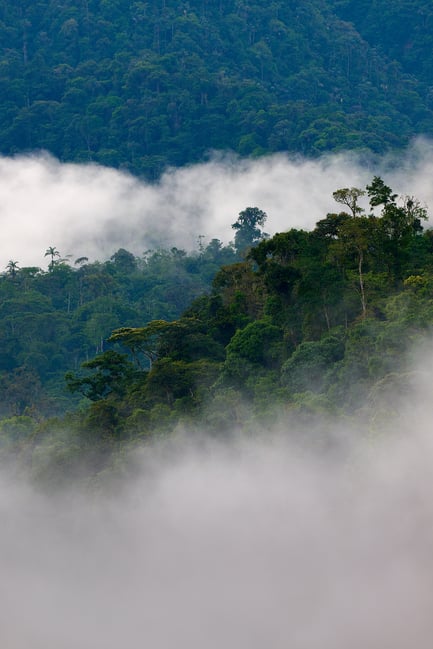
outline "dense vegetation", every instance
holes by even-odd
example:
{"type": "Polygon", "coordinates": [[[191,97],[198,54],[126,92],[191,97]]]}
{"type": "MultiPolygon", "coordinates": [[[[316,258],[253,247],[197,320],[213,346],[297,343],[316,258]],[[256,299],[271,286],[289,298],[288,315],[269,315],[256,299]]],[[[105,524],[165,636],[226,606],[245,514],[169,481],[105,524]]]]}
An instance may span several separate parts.
{"type": "MultiPolygon", "coordinates": [[[[108,261],[69,260],[52,247],[40,253],[48,268],[25,267],[11,258],[0,278],[0,448],[2,455],[19,457],[19,466],[30,466],[34,477],[95,476],[136,443],[171,434],[182,426],[202,428],[219,435],[236,427],[246,430],[296,415],[312,424],[340,414],[367,418],[370,428],[381,428],[387,393],[407,382],[405,352],[432,327],[433,318],[433,235],[422,227],[427,213],[414,197],[399,197],[377,176],[364,190],[351,187],[333,192],[340,211],[324,216],[312,231],[292,230],[269,237],[263,233],[267,215],[257,207],[247,207],[233,224],[234,240],[229,246],[199,237],[196,253],[176,249],[145,251],[140,258],[121,248],[108,261]]],[[[415,134],[433,135],[432,56],[433,8],[424,0],[324,0],[260,2],[256,0],[78,0],[0,0],[0,152],[7,155],[45,149],[65,161],[96,161],[156,180],[167,166],[201,161],[216,150],[230,150],[247,157],[278,151],[313,155],[346,149],[362,151],[368,157],[406,144],[415,134]]]]}
{"type": "Polygon", "coordinates": [[[262,2],[258,0],[150,0],[146,2],[127,0],[0,0],[0,151],[6,155],[43,148],[66,161],[92,160],[156,178],[167,165],[179,165],[200,160],[213,150],[232,150],[242,155],[255,156],[275,151],[299,152],[313,156],[329,150],[358,149],[377,153],[406,144],[414,134],[433,135],[433,97],[431,88],[433,8],[425,0],[399,1],[322,0],[262,2]]]}
{"type": "Polygon", "coordinates": [[[214,275],[219,267],[236,259],[236,250],[214,239],[205,246],[201,237],[198,252],[188,255],[180,249],[148,251],[138,258],[121,248],[108,261],[89,263],[85,257],[72,262],[62,258],[55,247],[48,248],[44,256],[49,262],[47,271],[37,267],[21,267],[17,261],[10,260],[0,280],[0,416],[13,416],[29,414],[37,418],[62,412],[71,405],[71,395],[65,390],[64,379],[65,372],[79,368],[81,363],[104,351],[106,340],[114,328],[122,326],[139,326],[144,322],[160,318],[171,320],[179,317],[192,300],[209,289],[214,275]]]}
{"type": "Polygon", "coordinates": [[[267,216],[259,208],[246,208],[233,225],[235,242],[224,249],[216,240],[189,257],[179,250],[152,252],[141,261],[122,249],[105,264],[84,264],[74,270],[48,250],[51,260],[47,271],[17,268],[11,261],[0,285],[3,292],[3,327],[2,386],[4,407],[10,409],[1,422],[3,453],[15,453],[24,462],[30,461],[35,476],[58,477],[78,472],[86,476],[100,472],[122,452],[138,442],[173,433],[180,426],[199,427],[219,436],[237,427],[247,431],[258,425],[272,426],[281,417],[300,416],[312,426],[316,418],[323,422],[339,413],[347,417],[363,415],[372,429],[381,429],[383,417],[399,409],[387,403],[387,395],[404,388],[408,380],[405,352],[433,328],[433,231],[422,229],[427,212],[414,197],[399,197],[377,176],[364,190],[352,187],[334,191],[334,199],[344,210],[326,215],[311,232],[293,229],[269,238],[262,231],[267,216]],[[67,364],[66,384],[71,393],[80,396],[79,406],[60,419],[44,417],[40,396],[35,394],[39,384],[56,401],[52,388],[67,364]],[[190,305],[172,303],[173,292],[179,293],[180,280],[190,305]],[[206,293],[205,284],[220,264],[211,287],[206,293]],[[159,302],[150,313],[151,295],[159,302]],[[360,206],[368,195],[368,213],[360,206]],[[151,275],[155,264],[160,271],[151,275]]]}

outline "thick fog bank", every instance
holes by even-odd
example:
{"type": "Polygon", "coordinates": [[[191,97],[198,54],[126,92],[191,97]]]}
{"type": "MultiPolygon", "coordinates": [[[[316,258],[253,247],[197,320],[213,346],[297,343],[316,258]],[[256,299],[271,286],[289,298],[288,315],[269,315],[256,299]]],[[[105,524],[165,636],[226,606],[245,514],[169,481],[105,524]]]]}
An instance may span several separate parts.
{"type": "Polygon", "coordinates": [[[340,451],[319,456],[289,443],[290,430],[262,441],[244,440],[228,444],[204,443],[199,450],[183,443],[144,454],[141,472],[109,496],[85,497],[75,492],[45,497],[3,478],[0,488],[0,598],[0,645],[9,649],[109,649],[143,646],[155,649],[339,649],[428,648],[432,634],[433,556],[433,439],[424,413],[415,413],[411,433],[353,444],[346,441],[340,451]]]}
{"type": "Polygon", "coordinates": [[[47,155],[9,158],[0,158],[0,222],[2,229],[0,248],[0,268],[11,259],[19,261],[21,265],[46,266],[49,260],[43,256],[48,246],[55,246],[64,257],[71,254],[71,260],[84,256],[94,259],[106,259],[121,246],[139,255],[149,248],[161,246],[196,249],[198,237],[205,234],[207,241],[215,237],[227,242],[233,239],[232,223],[236,221],[239,212],[249,206],[258,206],[270,216],[265,230],[271,234],[291,228],[310,228],[329,211],[337,209],[332,197],[333,190],[347,186],[364,186],[376,174],[381,174],[396,192],[414,194],[423,202],[433,206],[433,186],[431,182],[433,167],[433,144],[418,139],[406,152],[394,157],[387,157],[368,165],[354,154],[327,155],[318,160],[290,159],[283,155],[276,155],[253,160],[243,160],[229,156],[216,158],[207,163],[172,170],[166,173],[157,184],[150,185],[122,172],[89,164],[62,164],[47,155]]]}
{"type": "MultiPolygon", "coordinates": [[[[77,489],[46,495],[0,470],[0,646],[11,649],[115,649],[141,646],[153,649],[401,649],[430,647],[433,633],[433,435],[432,348],[426,344],[404,375],[387,377],[352,427],[345,422],[335,422],[332,443],[303,443],[322,432],[283,421],[278,432],[261,431],[253,437],[225,441],[192,441],[189,435],[163,447],[147,448],[135,454],[133,473],[93,495],[77,489]]],[[[396,191],[410,191],[427,201],[429,154],[427,147],[406,164],[414,171],[393,171],[396,191]]],[[[153,189],[112,171],[90,168],[96,180],[122,179],[132,190],[159,192],[167,184],[186,175],[200,172],[199,166],[170,175],[153,189]]],[[[63,171],[73,175],[82,168],[60,166],[51,160],[20,160],[60,179],[63,171]]],[[[328,162],[300,163],[294,169],[315,168],[328,194],[323,174],[337,164],[335,157],[328,162]]],[[[292,169],[285,159],[272,158],[267,169],[292,169]]],[[[267,162],[243,163],[246,175],[267,162]]],[[[240,167],[235,165],[227,176],[241,179],[240,167]]],[[[362,183],[342,177],[337,185],[362,183]]],[[[105,192],[115,184],[105,180],[105,192]]]]}

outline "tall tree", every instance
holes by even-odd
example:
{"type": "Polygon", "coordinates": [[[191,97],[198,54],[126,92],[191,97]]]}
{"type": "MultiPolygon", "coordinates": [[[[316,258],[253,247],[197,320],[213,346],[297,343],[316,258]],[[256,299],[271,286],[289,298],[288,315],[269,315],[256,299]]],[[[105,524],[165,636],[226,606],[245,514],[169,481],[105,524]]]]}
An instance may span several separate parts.
{"type": "Polygon", "coordinates": [[[19,269],[19,266],[17,261],[10,260],[6,266],[6,269],[8,273],[12,278],[14,280],[19,269]]]}
{"type": "Polygon", "coordinates": [[[371,241],[373,221],[363,215],[364,210],[358,206],[358,199],[366,193],[357,187],[339,189],[333,192],[333,197],[336,202],[349,208],[351,214],[343,213],[338,220],[338,224],[335,231],[334,239],[331,243],[329,249],[331,255],[344,265],[354,257],[356,262],[358,285],[362,311],[362,317],[366,318],[367,308],[364,274],[364,266],[371,241]]]}
{"type": "Polygon", "coordinates": [[[240,255],[255,245],[260,241],[267,236],[261,229],[264,225],[267,219],[267,213],[256,207],[248,207],[240,212],[237,221],[231,227],[236,231],[234,242],[236,250],[240,255]]]}
{"type": "Polygon", "coordinates": [[[54,267],[55,263],[55,259],[56,257],[60,257],[60,254],[58,250],[54,246],[50,246],[46,251],[44,257],[50,256],[51,260],[49,264],[49,270],[52,271],[54,267]]]}
{"type": "Polygon", "coordinates": [[[427,219],[427,211],[418,200],[410,196],[403,197],[397,202],[398,195],[394,193],[390,187],[385,184],[382,178],[375,176],[371,184],[367,186],[367,191],[370,198],[370,204],[372,208],[382,206],[379,222],[381,239],[381,247],[383,251],[383,256],[389,273],[395,281],[401,280],[409,246],[412,240],[423,231],[422,221],[427,219]]]}
{"type": "Polygon", "coordinates": [[[337,190],[333,193],[333,197],[336,202],[347,206],[350,210],[353,217],[360,215],[364,210],[359,207],[358,202],[359,198],[365,195],[365,191],[355,187],[350,188],[344,188],[337,190]]]}

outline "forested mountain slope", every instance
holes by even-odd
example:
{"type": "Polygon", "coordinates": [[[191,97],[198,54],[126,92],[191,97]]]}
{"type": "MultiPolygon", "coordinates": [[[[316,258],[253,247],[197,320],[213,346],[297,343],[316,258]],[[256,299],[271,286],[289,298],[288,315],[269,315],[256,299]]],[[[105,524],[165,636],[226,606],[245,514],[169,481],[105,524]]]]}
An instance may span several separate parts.
{"type": "Polygon", "coordinates": [[[433,10],[430,2],[423,0],[396,0],[392,2],[385,0],[336,0],[332,3],[338,16],[347,21],[352,22],[355,28],[366,41],[389,59],[398,62],[402,67],[404,71],[413,75],[424,84],[428,103],[432,103],[431,87],[433,68],[432,46],[433,42],[433,10]]]}
{"type": "Polygon", "coordinates": [[[4,407],[0,424],[0,456],[17,456],[42,481],[76,475],[92,477],[139,443],[172,435],[179,427],[220,436],[238,430],[272,429],[281,415],[285,421],[301,418],[313,441],[316,430],[321,431],[339,415],[347,422],[362,419],[367,430],[377,433],[393,425],[400,412],[399,398],[414,382],[407,353],[433,331],[433,232],[422,228],[428,212],[413,196],[399,197],[377,176],[365,189],[341,188],[333,194],[340,210],[323,216],[312,231],[292,229],[269,238],[262,233],[267,215],[257,208],[248,208],[238,215],[234,245],[224,248],[215,240],[192,257],[176,250],[153,253],[142,261],[121,250],[108,262],[83,265],[75,270],[53,257],[48,271],[10,268],[1,278],[2,370],[0,388],[4,407]],[[66,386],[80,402],[64,416],[65,398],[60,389],[60,375],[67,367],[66,386]],[[181,285],[188,291],[186,308],[170,306],[181,285]],[[358,200],[367,192],[370,201],[368,212],[361,208],[358,200]],[[62,420],[44,417],[55,404],[62,420]],[[158,281],[157,268],[165,270],[158,281]],[[217,271],[210,288],[210,276],[217,271]]]}
{"type": "Polygon", "coordinates": [[[181,165],[202,159],[212,150],[232,150],[242,155],[255,156],[274,151],[300,152],[309,156],[347,148],[379,152],[404,145],[415,134],[433,135],[433,114],[429,79],[432,63],[430,43],[433,9],[426,2],[362,2],[314,0],[303,2],[243,0],[152,0],[145,2],[126,0],[0,0],[0,150],[4,155],[44,148],[65,161],[92,160],[156,178],[167,165],[181,165]]]}
{"type": "Polygon", "coordinates": [[[10,260],[5,271],[0,274],[0,417],[30,414],[37,418],[62,413],[73,405],[65,388],[64,375],[107,348],[106,342],[113,329],[123,326],[138,327],[154,319],[177,319],[194,299],[210,290],[213,277],[221,265],[233,262],[237,258],[232,246],[225,247],[217,240],[213,240],[191,255],[180,249],[149,251],[138,257],[120,248],[108,261],[89,263],[85,256],[73,263],[63,258],[55,247],[50,247],[45,254],[45,260],[50,259],[47,271],[37,267],[22,267],[18,262],[10,260]]]}

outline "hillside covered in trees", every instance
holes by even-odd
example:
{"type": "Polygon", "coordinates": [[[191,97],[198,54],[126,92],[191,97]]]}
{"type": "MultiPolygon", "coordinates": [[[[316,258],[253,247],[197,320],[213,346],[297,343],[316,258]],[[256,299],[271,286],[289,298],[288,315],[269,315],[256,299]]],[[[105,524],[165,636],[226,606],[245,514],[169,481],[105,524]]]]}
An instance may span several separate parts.
{"type": "Polygon", "coordinates": [[[127,0],[0,0],[0,152],[5,155],[45,149],[64,161],[94,161],[156,179],[169,164],[177,166],[205,159],[214,150],[230,150],[247,157],[278,151],[311,155],[346,149],[377,153],[404,146],[415,134],[433,135],[433,96],[431,88],[433,9],[425,0],[376,1],[326,0],[260,2],[256,0],[151,0],[147,2],[127,0]]]}
{"type": "Polygon", "coordinates": [[[18,268],[11,262],[0,283],[2,294],[2,398],[4,413],[0,422],[2,455],[14,455],[42,479],[98,474],[127,449],[187,427],[220,436],[236,429],[247,431],[275,425],[279,418],[295,417],[307,423],[311,431],[319,420],[321,427],[338,416],[364,418],[368,429],[378,432],[391,423],[399,411],[395,398],[412,381],[406,353],[433,329],[433,231],[423,228],[428,212],[413,196],[398,197],[378,176],[365,188],[341,188],[332,194],[340,210],[323,217],[311,232],[294,229],[269,237],[263,233],[267,215],[258,208],[246,208],[233,224],[234,242],[225,248],[216,239],[190,256],[179,250],[150,252],[141,260],[121,249],[108,262],[89,264],[83,259],[73,268],[48,248],[49,270],[18,268]],[[60,386],[60,375],[66,373],[65,385],[76,401],[69,401],[60,386]]]}
{"type": "MultiPolygon", "coordinates": [[[[199,236],[194,253],[175,248],[144,251],[140,257],[121,247],[109,260],[70,259],[53,246],[41,251],[41,266],[25,267],[11,258],[0,277],[0,453],[45,479],[100,474],[134,445],[170,435],[183,428],[205,430],[214,435],[274,426],[279,417],[325,422],[337,416],[364,418],[370,430],[379,430],[397,408],[386,401],[411,381],[405,354],[431,330],[433,319],[433,230],[424,229],[427,211],[413,196],[398,196],[376,175],[365,188],[346,187],[333,192],[338,209],[319,220],[311,231],[293,229],[270,236],[265,234],[267,215],[258,207],[246,207],[233,224],[233,241],[227,245],[199,236]]],[[[423,0],[310,0],[306,2],[225,0],[148,0],[38,0],[0,1],[0,153],[7,156],[46,149],[61,161],[88,162],[116,167],[155,181],[165,169],[202,161],[220,150],[252,158],[278,151],[315,157],[328,152],[357,151],[363,160],[403,147],[416,135],[433,136],[432,54],[433,8],[423,0]]]]}
{"type": "Polygon", "coordinates": [[[137,326],[154,319],[177,319],[194,299],[209,290],[214,275],[222,264],[230,263],[236,259],[235,248],[214,240],[204,246],[201,239],[200,248],[190,255],[179,249],[148,251],[139,258],[121,248],[106,262],[89,262],[84,256],[74,261],[60,256],[60,251],[50,246],[40,260],[49,264],[46,270],[39,267],[23,267],[16,261],[10,260],[0,279],[0,396],[0,416],[19,416],[29,412],[37,418],[63,412],[70,405],[71,397],[65,390],[64,373],[79,368],[81,363],[104,351],[107,339],[114,328],[122,326],[137,326]]]}
{"type": "Polygon", "coordinates": [[[433,233],[426,205],[411,195],[397,195],[391,184],[432,202],[433,138],[433,4],[421,0],[0,0],[0,212],[3,236],[0,260],[0,573],[2,578],[1,647],[55,648],[148,646],[152,649],[242,649],[424,647],[432,633],[431,609],[433,356],[433,233]]]}

